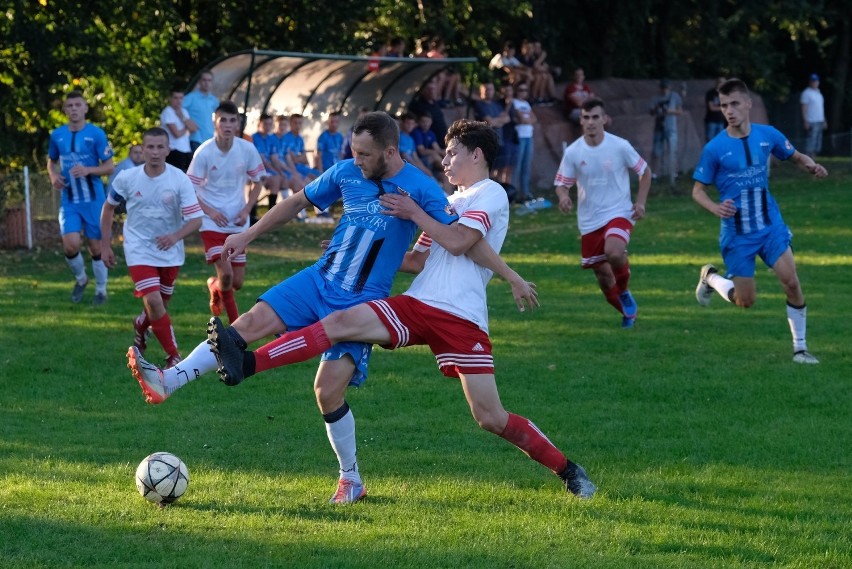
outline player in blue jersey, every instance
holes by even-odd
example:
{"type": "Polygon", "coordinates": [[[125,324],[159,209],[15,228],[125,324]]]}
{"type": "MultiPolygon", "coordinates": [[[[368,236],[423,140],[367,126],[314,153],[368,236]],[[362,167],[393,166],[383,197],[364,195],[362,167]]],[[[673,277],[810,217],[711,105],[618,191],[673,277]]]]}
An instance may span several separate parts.
{"type": "Polygon", "coordinates": [[[341,116],[340,112],[336,111],[329,114],[327,125],[327,129],[322,132],[317,141],[317,152],[315,162],[315,168],[322,172],[326,171],[341,159],[344,142],[344,136],[339,130],[341,116]]]}
{"type": "Polygon", "coordinates": [[[720,248],[727,270],[727,279],[711,264],[703,265],[695,296],[701,306],[709,305],[714,290],[727,301],[745,308],[752,306],[755,300],[755,258],[759,256],[773,270],[784,290],[787,300],[787,317],[793,338],[793,362],[816,365],[819,361],[808,352],[806,341],[806,305],[798,278],[791,246],[791,232],[784,222],[777,204],[769,192],[768,167],[770,156],[791,161],[817,178],[827,177],[827,170],[808,156],[795,150],[791,143],[774,127],[750,123],[751,100],[749,91],[743,80],[731,79],[719,86],[720,105],[727,123],[726,130],[706,144],[693,176],[695,182],[692,192],[695,201],[721,219],[720,248]],[[720,194],[720,201],[716,202],[707,195],[707,186],[715,184],[720,194]]]}
{"type": "MultiPolygon", "coordinates": [[[[352,144],[354,159],[338,162],[303,190],[281,201],[246,232],[231,235],[225,242],[223,254],[229,257],[238,255],[258,236],[294,219],[301,210],[310,205],[325,209],[340,198],[343,202],[343,213],[326,250],[317,262],[267,291],[249,311],[238,318],[227,331],[242,346],[271,335],[309,326],[335,311],[389,295],[394,275],[401,264],[416,230],[415,223],[383,214],[379,199],[384,193],[404,193],[411,196],[423,209],[439,222],[448,224],[458,219],[450,210],[446,196],[436,182],[400,158],[398,150],[399,131],[395,120],[384,112],[372,112],[360,117],[355,124],[352,144]]],[[[358,385],[365,379],[372,345],[363,343],[341,343],[324,352],[315,381],[316,398],[326,423],[328,435],[340,463],[340,481],[333,502],[354,502],[366,493],[357,469],[353,414],[344,399],[347,384],[358,385]]],[[[149,403],[159,403],[188,382],[217,369],[216,359],[205,340],[182,363],[163,371],[145,360],[131,347],[129,364],[149,403]]]]}
{"type": "Polygon", "coordinates": [[[100,212],[105,199],[105,193],[102,176],[109,176],[114,170],[113,151],[103,130],[85,121],[88,105],[80,92],[74,91],[67,95],[63,104],[63,110],[68,119],[68,123],[55,129],[50,135],[47,168],[52,187],[61,192],[61,203],[59,221],[66,261],[76,280],[71,296],[71,302],[79,303],[89,282],[80,250],[83,232],[88,241],[96,287],[93,305],[103,304],[107,297],[107,268],[101,258],[100,212]]]}

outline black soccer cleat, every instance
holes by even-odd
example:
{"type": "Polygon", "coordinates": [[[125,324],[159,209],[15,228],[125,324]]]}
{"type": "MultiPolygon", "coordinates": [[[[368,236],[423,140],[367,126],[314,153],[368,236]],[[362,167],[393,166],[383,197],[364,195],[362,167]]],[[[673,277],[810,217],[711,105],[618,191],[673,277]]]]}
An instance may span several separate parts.
{"type": "Polygon", "coordinates": [[[207,327],[208,343],[217,361],[218,367],[217,372],[221,381],[230,386],[238,385],[245,378],[243,370],[244,348],[241,348],[236,339],[224,325],[220,319],[214,316],[210,320],[207,327]]]}
{"type": "Polygon", "coordinates": [[[566,491],[571,493],[582,499],[587,499],[592,497],[596,491],[596,487],[588,477],[583,467],[569,461],[564,471],[558,475],[564,480],[566,491]]]}

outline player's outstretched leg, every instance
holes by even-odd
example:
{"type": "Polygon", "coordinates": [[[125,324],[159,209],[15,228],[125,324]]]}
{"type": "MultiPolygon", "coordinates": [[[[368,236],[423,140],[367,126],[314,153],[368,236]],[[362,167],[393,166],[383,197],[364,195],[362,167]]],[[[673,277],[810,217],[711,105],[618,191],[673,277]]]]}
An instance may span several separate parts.
{"type": "Polygon", "coordinates": [[[142,356],[137,346],[131,346],[128,351],[127,355],[128,359],[128,368],[130,368],[134,377],[139,383],[145,396],[146,401],[151,404],[158,404],[163,402],[170,394],[165,387],[162,370],[158,367],[146,361],[142,356]]]}
{"type": "Polygon", "coordinates": [[[582,499],[591,498],[596,491],[596,487],[588,477],[584,468],[579,465],[574,463],[569,460],[565,469],[559,474],[560,478],[564,481],[566,490],[571,493],[582,499]]]}
{"type": "Polygon", "coordinates": [[[695,291],[696,301],[702,306],[708,306],[712,298],[714,290],[707,282],[710,275],[719,273],[713,264],[705,264],[701,270],[699,281],[695,291]]]}
{"type": "Polygon", "coordinates": [[[243,368],[244,354],[247,346],[245,342],[233,328],[225,326],[219,318],[214,316],[210,319],[207,330],[210,349],[216,359],[218,366],[217,372],[222,382],[230,386],[236,385],[242,382],[245,377],[243,368]]]}

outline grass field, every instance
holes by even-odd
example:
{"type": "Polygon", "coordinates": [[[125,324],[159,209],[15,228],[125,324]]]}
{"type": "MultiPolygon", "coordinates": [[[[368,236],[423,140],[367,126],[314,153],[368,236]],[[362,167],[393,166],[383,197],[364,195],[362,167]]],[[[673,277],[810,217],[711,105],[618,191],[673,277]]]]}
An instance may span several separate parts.
{"type": "MultiPolygon", "coordinates": [[[[59,249],[0,253],[0,568],[112,567],[485,568],[604,567],[739,568],[743,567],[852,568],[850,328],[852,264],[852,176],[839,165],[828,180],[815,183],[783,166],[776,171],[773,190],[793,231],[798,266],[809,309],[809,347],[823,362],[818,366],[793,365],[783,294],[769,270],[758,268],[758,303],[741,311],[715,297],[709,308],[698,307],[693,294],[701,264],[720,261],[717,246],[718,221],[692,203],[684,181],[679,194],[653,198],[631,246],[632,288],[641,309],[635,331],[621,331],[619,316],[603,301],[590,272],[580,270],[576,220],[552,210],[513,219],[503,256],[539,288],[543,307],[530,315],[515,311],[507,284],[496,279],[488,288],[498,382],[505,408],[530,417],[567,455],[585,466],[600,492],[585,503],[565,494],[557,478],[504,441],[479,429],[471,418],[458,383],[440,375],[428,350],[375,351],[367,384],[347,395],[358,421],[359,461],[370,495],[351,508],[327,505],[338,473],[311,390],[316,361],[276,370],[229,389],[212,377],[191,384],[160,406],[148,406],[126,367],[125,352],[132,339],[131,319],[140,309],[125,269],[112,272],[109,303],[97,308],[68,303],[71,281],[59,249]],[[187,463],[192,479],[185,497],[161,511],[136,493],[132,474],[141,458],[157,450],[173,451],[187,463]]],[[[250,252],[249,280],[238,299],[244,310],[261,291],[315,259],[329,228],[292,225],[265,239],[250,252]]],[[[194,240],[171,307],[177,338],[185,355],[205,336],[207,270],[194,240]]],[[[164,355],[154,341],[147,355],[158,360],[164,355]]],[[[410,278],[401,275],[395,290],[403,290],[410,278]]]]}

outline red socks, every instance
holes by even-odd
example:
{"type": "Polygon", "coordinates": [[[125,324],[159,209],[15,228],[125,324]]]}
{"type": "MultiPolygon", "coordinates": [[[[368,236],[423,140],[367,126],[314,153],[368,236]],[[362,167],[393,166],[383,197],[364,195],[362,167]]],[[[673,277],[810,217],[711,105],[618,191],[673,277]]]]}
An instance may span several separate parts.
{"type": "Polygon", "coordinates": [[[509,421],[500,436],[518,447],[531,458],[545,466],[557,474],[563,472],[567,465],[567,459],[563,453],[553,445],[533,423],[524,417],[509,413],[509,421]]]}
{"type": "Polygon", "coordinates": [[[165,315],[159,319],[151,321],[150,325],[154,334],[166,353],[170,356],[178,355],[178,350],[172,325],[168,314],[165,315]]]}
{"type": "Polygon", "coordinates": [[[286,333],[275,340],[264,345],[254,352],[256,373],[261,371],[307,360],[322,353],[331,347],[324,328],[320,321],[312,325],[296,331],[286,333]]]}
{"type": "Polygon", "coordinates": [[[629,289],[629,284],[630,272],[629,263],[625,263],[622,267],[616,268],[612,268],[616,283],[616,289],[618,289],[619,293],[623,293],[629,289]]]}
{"type": "Polygon", "coordinates": [[[239,316],[237,305],[235,300],[234,289],[224,290],[220,290],[220,296],[228,317],[229,323],[232,324],[239,316]]]}

